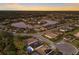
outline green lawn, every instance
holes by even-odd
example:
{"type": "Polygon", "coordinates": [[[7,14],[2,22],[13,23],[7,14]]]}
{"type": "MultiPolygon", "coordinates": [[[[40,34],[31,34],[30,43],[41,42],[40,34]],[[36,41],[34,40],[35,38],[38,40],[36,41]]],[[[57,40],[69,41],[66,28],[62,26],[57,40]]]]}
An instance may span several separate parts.
{"type": "Polygon", "coordinates": [[[72,44],[78,48],[79,48],[79,40],[72,40],[74,41],[70,42],[72,44]]]}
{"type": "Polygon", "coordinates": [[[79,32],[79,28],[76,29],[69,32],[67,32],[67,34],[71,34],[71,35],[76,33],[79,32]]]}

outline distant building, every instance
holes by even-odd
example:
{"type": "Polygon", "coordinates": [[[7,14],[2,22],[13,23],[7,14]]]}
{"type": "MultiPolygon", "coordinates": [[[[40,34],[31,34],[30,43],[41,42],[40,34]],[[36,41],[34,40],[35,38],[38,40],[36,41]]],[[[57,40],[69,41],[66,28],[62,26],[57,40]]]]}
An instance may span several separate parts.
{"type": "Polygon", "coordinates": [[[44,43],[35,38],[28,38],[30,39],[26,39],[26,44],[29,46],[34,47],[32,48],[37,48],[39,46],[43,44],[44,43]]]}
{"type": "Polygon", "coordinates": [[[19,22],[17,23],[12,23],[11,26],[19,28],[26,28],[26,24],[23,22],[19,22]]]}
{"type": "Polygon", "coordinates": [[[70,31],[74,30],[75,27],[65,26],[61,28],[60,27],[59,31],[64,32],[70,31]]]}
{"type": "Polygon", "coordinates": [[[26,44],[29,45],[38,41],[36,38],[28,38],[30,39],[26,39],[26,44]]]}
{"type": "Polygon", "coordinates": [[[41,22],[45,22],[47,23],[43,24],[43,26],[54,25],[58,23],[57,21],[49,20],[44,20],[41,22]]]}
{"type": "Polygon", "coordinates": [[[44,33],[44,36],[50,39],[57,37],[59,34],[60,33],[56,33],[49,31],[48,31],[44,33]]]}
{"type": "Polygon", "coordinates": [[[42,45],[40,46],[35,49],[36,51],[37,52],[41,55],[45,55],[51,51],[51,50],[48,45],[42,45]]]}
{"type": "Polygon", "coordinates": [[[18,28],[24,28],[24,29],[28,28],[32,28],[32,26],[27,24],[27,25],[23,22],[19,22],[15,23],[12,23],[11,26],[18,28]]]}

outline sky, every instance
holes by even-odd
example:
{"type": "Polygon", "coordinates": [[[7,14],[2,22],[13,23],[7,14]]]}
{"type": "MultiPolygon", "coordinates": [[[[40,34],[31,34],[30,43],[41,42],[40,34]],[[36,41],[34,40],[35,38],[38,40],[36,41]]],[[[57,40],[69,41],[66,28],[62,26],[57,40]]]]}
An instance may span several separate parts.
{"type": "Polygon", "coordinates": [[[22,10],[27,11],[79,11],[79,3],[0,3],[0,10],[21,10],[24,11],[22,10]]]}

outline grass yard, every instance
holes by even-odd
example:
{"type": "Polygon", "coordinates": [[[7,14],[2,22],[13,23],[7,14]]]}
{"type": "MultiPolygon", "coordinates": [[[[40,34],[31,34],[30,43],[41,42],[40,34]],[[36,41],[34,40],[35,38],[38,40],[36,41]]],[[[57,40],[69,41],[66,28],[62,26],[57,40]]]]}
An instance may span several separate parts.
{"type": "Polygon", "coordinates": [[[70,42],[72,44],[78,48],[79,48],[79,40],[72,40],[74,41],[70,42]]]}
{"type": "Polygon", "coordinates": [[[72,35],[78,32],[79,32],[79,28],[76,29],[69,32],[67,32],[67,34],[71,34],[72,35]]]}

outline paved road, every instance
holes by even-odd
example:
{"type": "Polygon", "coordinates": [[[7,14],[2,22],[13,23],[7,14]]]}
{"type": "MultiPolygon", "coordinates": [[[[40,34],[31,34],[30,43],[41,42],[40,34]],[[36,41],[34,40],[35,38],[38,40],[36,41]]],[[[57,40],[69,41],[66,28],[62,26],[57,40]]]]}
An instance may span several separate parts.
{"type": "Polygon", "coordinates": [[[64,55],[68,55],[77,54],[78,53],[78,49],[76,47],[69,43],[63,41],[58,43],[57,42],[56,47],[62,52],[63,52],[64,55]]]}

